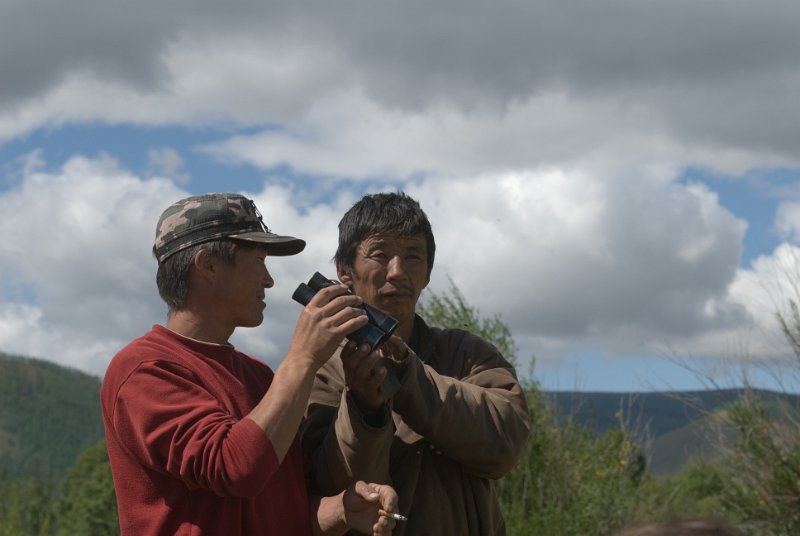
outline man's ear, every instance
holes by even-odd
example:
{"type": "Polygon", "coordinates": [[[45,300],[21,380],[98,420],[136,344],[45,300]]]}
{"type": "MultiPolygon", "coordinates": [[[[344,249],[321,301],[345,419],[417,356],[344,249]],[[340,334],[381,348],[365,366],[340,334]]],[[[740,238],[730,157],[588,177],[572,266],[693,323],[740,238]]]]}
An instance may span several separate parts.
{"type": "Polygon", "coordinates": [[[193,267],[200,277],[206,278],[206,279],[214,277],[216,273],[215,258],[204,248],[200,248],[196,253],[193,260],[193,267]]]}
{"type": "Polygon", "coordinates": [[[342,267],[337,265],[337,276],[340,281],[352,289],[353,283],[353,279],[351,273],[342,267]]]}

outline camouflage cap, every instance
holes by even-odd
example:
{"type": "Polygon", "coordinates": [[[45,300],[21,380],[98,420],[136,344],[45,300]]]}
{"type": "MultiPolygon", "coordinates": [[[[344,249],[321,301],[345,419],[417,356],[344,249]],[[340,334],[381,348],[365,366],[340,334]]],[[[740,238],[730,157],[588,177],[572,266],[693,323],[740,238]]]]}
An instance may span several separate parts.
{"type": "Polygon", "coordinates": [[[204,195],[190,197],[177,202],[165,210],[158,221],[153,252],[159,263],[180,250],[205,242],[226,237],[266,244],[268,254],[276,256],[285,256],[297,254],[305,248],[305,241],[294,237],[274,234],[264,224],[262,218],[253,201],[239,194],[227,193],[213,193],[204,195]]]}

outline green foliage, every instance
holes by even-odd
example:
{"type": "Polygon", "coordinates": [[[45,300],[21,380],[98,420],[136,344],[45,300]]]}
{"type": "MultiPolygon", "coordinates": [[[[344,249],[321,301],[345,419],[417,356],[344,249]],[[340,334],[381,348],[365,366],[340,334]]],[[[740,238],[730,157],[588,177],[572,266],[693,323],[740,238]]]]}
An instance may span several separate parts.
{"type": "Polygon", "coordinates": [[[729,419],[739,432],[739,438],[726,453],[725,462],[728,469],[728,483],[722,494],[732,513],[760,534],[769,535],[781,535],[800,534],[800,428],[798,424],[798,408],[784,405],[769,404],[759,397],[749,396],[733,405],[729,412],[729,419]]]}
{"type": "Polygon", "coordinates": [[[0,473],[0,536],[111,536],[119,534],[115,495],[105,443],[102,440],[82,453],[60,486],[34,476],[21,484],[12,481],[0,473]]]}
{"type": "Polygon", "coordinates": [[[0,494],[3,499],[0,509],[0,536],[42,536],[51,534],[53,518],[50,508],[52,500],[52,485],[34,476],[22,485],[7,482],[0,487],[4,489],[0,494]]]}
{"type": "Polygon", "coordinates": [[[637,517],[649,521],[665,521],[678,517],[725,517],[728,512],[721,495],[728,484],[727,474],[718,461],[700,457],[688,461],[676,475],[660,478],[649,478],[639,498],[637,517]]]}
{"type": "Polygon", "coordinates": [[[637,446],[622,429],[608,430],[597,438],[589,428],[577,424],[570,418],[560,417],[547,397],[534,389],[528,392],[532,431],[524,454],[514,470],[496,484],[506,518],[509,536],[540,535],[607,534],[627,524],[635,512],[635,503],[631,500],[642,488],[646,477],[644,460],[637,446]]]}
{"type": "Polygon", "coordinates": [[[516,365],[518,348],[507,325],[503,321],[500,315],[496,315],[488,319],[481,317],[478,310],[471,306],[450,278],[450,287],[447,293],[427,295],[418,305],[417,312],[430,325],[445,328],[459,328],[476,334],[495,345],[502,354],[512,365],[516,365]]]}
{"type": "Polygon", "coordinates": [[[58,522],[57,536],[69,536],[78,534],[86,536],[107,536],[119,533],[119,529],[116,500],[105,441],[101,440],[95,445],[85,451],[78,459],[61,486],[61,498],[55,506],[56,518],[58,522]]]}

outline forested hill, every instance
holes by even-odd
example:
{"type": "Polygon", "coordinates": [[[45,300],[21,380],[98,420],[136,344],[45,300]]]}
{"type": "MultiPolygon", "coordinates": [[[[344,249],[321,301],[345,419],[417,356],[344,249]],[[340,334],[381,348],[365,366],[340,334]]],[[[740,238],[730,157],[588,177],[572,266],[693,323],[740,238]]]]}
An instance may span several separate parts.
{"type": "Polygon", "coordinates": [[[22,480],[34,476],[56,480],[62,478],[80,453],[103,437],[103,427],[99,403],[100,379],[73,369],[63,367],[47,361],[8,355],[0,352],[0,475],[6,474],[11,480],[22,480]]]}

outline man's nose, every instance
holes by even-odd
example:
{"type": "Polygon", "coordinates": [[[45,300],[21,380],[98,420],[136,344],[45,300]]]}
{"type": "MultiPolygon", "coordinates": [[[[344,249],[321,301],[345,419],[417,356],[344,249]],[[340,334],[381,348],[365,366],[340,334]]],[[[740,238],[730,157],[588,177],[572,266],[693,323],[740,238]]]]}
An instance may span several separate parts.
{"type": "Polygon", "coordinates": [[[274,280],[268,270],[265,269],[263,285],[266,288],[272,288],[274,285],[274,280]]]}
{"type": "Polygon", "coordinates": [[[406,276],[405,263],[403,259],[399,256],[393,256],[389,261],[387,268],[387,279],[401,278],[406,276]]]}

